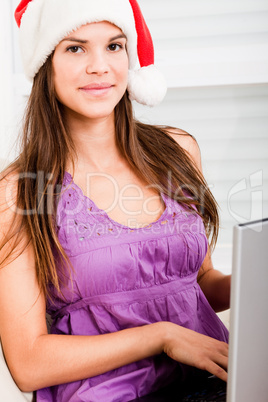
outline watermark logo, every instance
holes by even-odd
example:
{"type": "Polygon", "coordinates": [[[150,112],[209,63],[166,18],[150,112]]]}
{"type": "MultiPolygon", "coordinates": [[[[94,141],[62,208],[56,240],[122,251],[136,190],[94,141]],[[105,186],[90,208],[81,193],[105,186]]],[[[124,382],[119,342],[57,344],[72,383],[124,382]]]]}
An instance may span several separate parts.
{"type": "Polygon", "coordinates": [[[232,187],[229,192],[227,201],[228,211],[232,218],[234,218],[237,222],[242,223],[246,223],[250,221],[258,220],[263,218],[263,170],[258,171],[253,173],[247,178],[243,178],[232,187]],[[238,205],[237,201],[239,201],[239,210],[237,205],[238,205]]]}

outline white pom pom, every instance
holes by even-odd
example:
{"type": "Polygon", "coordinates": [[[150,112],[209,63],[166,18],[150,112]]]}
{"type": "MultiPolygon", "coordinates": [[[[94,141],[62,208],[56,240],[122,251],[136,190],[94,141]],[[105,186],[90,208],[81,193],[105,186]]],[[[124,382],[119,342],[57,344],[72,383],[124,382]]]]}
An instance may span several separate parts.
{"type": "Polygon", "coordinates": [[[128,90],[130,99],[142,104],[150,106],[154,106],[158,104],[162,101],[165,96],[167,91],[167,87],[165,79],[161,72],[153,65],[148,66],[140,68],[139,70],[130,70],[128,80],[128,90]]]}

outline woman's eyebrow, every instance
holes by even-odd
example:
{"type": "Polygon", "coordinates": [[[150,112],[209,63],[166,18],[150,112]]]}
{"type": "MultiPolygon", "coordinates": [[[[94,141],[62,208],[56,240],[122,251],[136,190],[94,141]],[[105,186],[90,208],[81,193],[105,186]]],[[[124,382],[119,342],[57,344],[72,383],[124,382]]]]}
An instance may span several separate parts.
{"type": "Polygon", "coordinates": [[[127,39],[126,35],[123,33],[121,34],[120,34],[116,36],[111,38],[110,41],[111,41],[122,38],[127,39]]]}
{"type": "MultiPolygon", "coordinates": [[[[69,38],[65,38],[60,42],[67,41],[76,42],[80,43],[85,44],[89,42],[88,40],[85,40],[73,37],[67,37],[69,38]]],[[[122,38],[127,39],[126,35],[122,33],[123,34],[120,34],[116,36],[109,39],[109,41],[114,41],[114,40],[122,38]]]]}
{"type": "Polygon", "coordinates": [[[82,43],[85,44],[89,42],[86,40],[84,40],[72,37],[67,37],[69,38],[64,38],[61,42],[65,41],[69,41],[82,43]]]}

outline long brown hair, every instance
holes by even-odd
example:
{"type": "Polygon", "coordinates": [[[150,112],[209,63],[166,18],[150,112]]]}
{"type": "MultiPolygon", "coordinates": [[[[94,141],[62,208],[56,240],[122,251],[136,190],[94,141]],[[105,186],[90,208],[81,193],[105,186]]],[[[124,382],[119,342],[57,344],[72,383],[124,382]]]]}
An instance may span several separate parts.
{"type": "MultiPolygon", "coordinates": [[[[74,145],[66,127],[62,110],[62,105],[57,100],[54,87],[51,55],[36,75],[26,109],[21,140],[21,152],[19,156],[3,173],[1,180],[13,173],[19,174],[15,204],[21,213],[14,217],[12,228],[1,246],[2,247],[12,238],[16,240],[2,264],[9,260],[21,239],[22,233],[26,235],[34,250],[37,277],[40,288],[45,295],[49,296],[48,287],[50,283],[60,292],[59,266],[56,262],[59,258],[68,265],[68,259],[57,237],[56,214],[57,201],[67,162],[67,158],[71,160],[74,168],[76,155],[74,145]]],[[[115,128],[117,145],[122,154],[134,170],[145,182],[172,197],[185,205],[191,210],[194,204],[205,225],[208,237],[211,235],[211,246],[215,245],[217,237],[219,222],[216,202],[201,174],[190,159],[188,153],[167,133],[170,128],[144,124],[135,120],[133,116],[132,104],[126,92],[120,102],[115,108],[115,128]]]]}

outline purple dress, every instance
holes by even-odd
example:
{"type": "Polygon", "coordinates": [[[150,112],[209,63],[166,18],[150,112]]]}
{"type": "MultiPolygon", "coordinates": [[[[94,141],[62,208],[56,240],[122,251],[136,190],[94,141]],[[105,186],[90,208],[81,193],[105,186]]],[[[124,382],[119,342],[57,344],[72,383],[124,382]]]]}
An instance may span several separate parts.
{"type": "MultiPolygon", "coordinates": [[[[58,236],[74,267],[73,286],[67,283],[61,288],[66,300],[61,300],[54,291],[54,301],[48,305],[48,311],[54,320],[50,331],[55,334],[92,335],[103,334],[161,321],[170,321],[223,341],[228,341],[228,332],[207,301],[197,282],[197,273],[207,252],[207,240],[202,220],[196,213],[187,211],[178,203],[162,193],[161,195],[166,207],[161,217],[155,222],[143,228],[133,229],[113,221],[104,211],[99,209],[88,197],[84,196],[80,188],[74,183],[70,174],[66,172],[57,211],[58,236]]],[[[174,361],[163,353],[154,357],[148,358],[95,377],[79,381],[43,389],[37,391],[37,401],[74,402],[80,401],[115,402],[125,402],[150,393],[182,376],[182,365],[174,361]]]]}

